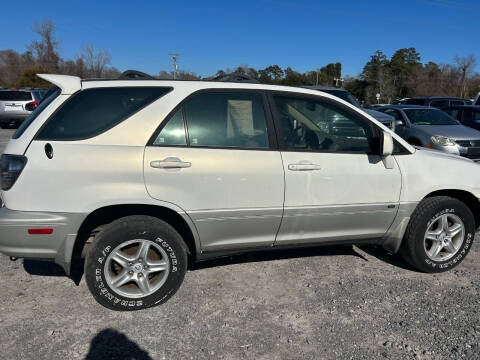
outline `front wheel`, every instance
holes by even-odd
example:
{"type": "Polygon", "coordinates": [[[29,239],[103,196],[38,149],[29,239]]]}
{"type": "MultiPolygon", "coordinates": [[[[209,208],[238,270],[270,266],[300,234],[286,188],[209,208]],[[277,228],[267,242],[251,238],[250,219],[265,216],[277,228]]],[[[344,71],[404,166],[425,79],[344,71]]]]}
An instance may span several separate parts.
{"type": "Polygon", "coordinates": [[[109,309],[123,311],[138,310],[158,305],[169,299],[178,289],[183,281],[187,267],[186,246],[182,238],[174,228],[165,222],[156,218],[147,216],[128,216],[115,221],[105,227],[96,237],[94,242],[88,251],[85,263],[85,274],[88,287],[97,302],[109,309]]]}
{"type": "Polygon", "coordinates": [[[437,196],[422,200],[412,215],[403,240],[401,253],[406,261],[419,270],[432,273],[447,271],[460,263],[468,253],[473,243],[475,232],[475,222],[472,212],[462,201],[446,196],[437,196]]]}

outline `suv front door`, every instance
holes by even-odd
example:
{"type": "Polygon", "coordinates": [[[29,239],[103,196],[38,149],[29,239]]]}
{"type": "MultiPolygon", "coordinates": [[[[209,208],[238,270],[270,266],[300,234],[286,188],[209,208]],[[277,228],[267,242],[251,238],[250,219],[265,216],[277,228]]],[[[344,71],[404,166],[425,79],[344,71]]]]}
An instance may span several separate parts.
{"type": "Polygon", "coordinates": [[[281,222],[284,196],[284,174],[280,153],[276,148],[272,120],[265,107],[264,94],[258,91],[214,90],[195,94],[188,98],[165,119],[145,149],[144,164],[145,181],[148,192],[153,198],[175,204],[184,210],[192,219],[198,231],[203,251],[219,251],[272,245],[281,222]]]}
{"type": "Polygon", "coordinates": [[[396,214],[399,201],[401,182],[401,174],[396,163],[394,169],[386,169],[379,154],[379,142],[378,137],[381,131],[374,125],[351,109],[330,99],[295,95],[282,93],[273,93],[270,100],[273,105],[275,122],[279,133],[279,141],[284,167],[286,184],[284,215],[277,239],[276,244],[328,242],[357,239],[377,239],[384,235],[392,223],[396,214]]]}

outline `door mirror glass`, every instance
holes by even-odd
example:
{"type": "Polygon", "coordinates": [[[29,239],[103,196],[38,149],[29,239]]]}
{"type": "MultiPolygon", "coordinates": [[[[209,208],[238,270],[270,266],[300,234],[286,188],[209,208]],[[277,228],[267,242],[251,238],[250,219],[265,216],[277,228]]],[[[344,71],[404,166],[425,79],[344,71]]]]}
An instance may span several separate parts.
{"type": "Polygon", "coordinates": [[[383,132],[383,138],[381,144],[381,155],[385,157],[391,155],[392,155],[394,145],[392,135],[386,132],[383,132]]]}
{"type": "Polygon", "coordinates": [[[395,120],[395,124],[396,128],[398,126],[405,126],[405,124],[403,120],[395,120]]]}

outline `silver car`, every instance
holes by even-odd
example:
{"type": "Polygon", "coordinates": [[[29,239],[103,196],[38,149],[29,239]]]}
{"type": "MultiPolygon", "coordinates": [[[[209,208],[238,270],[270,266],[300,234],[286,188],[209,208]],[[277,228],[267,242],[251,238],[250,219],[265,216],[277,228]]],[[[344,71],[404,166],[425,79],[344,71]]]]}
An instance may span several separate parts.
{"type": "Polygon", "coordinates": [[[392,116],[396,119],[395,126],[395,131],[403,138],[413,145],[435,149],[469,158],[475,161],[480,161],[480,132],[469,127],[464,126],[444,112],[436,108],[411,105],[390,105],[377,109],[392,116]]]}
{"type": "Polygon", "coordinates": [[[0,92],[0,125],[2,128],[9,127],[18,127],[30,114],[38,105],[47,91],[43,89],[2,89],[0,92]]]}

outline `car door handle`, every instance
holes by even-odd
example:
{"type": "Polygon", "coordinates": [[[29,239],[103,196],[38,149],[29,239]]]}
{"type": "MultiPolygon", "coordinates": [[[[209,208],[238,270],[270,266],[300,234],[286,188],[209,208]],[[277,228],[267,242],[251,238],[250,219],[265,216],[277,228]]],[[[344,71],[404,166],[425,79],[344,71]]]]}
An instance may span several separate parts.
{"type": "Polygon", "coordinates": [[[307,163],[299,163],[295,164],[290,164],[288,165],[288,169],[292,171],[306,171],[321,170],[321,166],[315,164],[307,163]]]}
{"type": "Polygon", "coordinates": [[[168,157],[163,160],[159,160],[151,161],[150,164],[151,168],[155,168],[174,169],[187,168],[191,167],[193,165],[189,162],[185,162],[180,159],[176,157],[168,157]]]}

